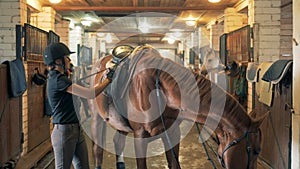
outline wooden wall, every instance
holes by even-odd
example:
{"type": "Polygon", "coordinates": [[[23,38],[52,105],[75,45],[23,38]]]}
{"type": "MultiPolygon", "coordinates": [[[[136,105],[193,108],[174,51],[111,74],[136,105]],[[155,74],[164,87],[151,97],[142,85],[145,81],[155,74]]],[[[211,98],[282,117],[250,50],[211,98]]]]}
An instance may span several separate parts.
{"type": "Polygon", "coordinates": [[[7,77],[7,69],[6,65],[1,64],[0,67],[0,123],[0,168],[5,163],[10,160],[15,160],[20,155],[21,151],[21,134],[22,130],[21,125],[21,98],[8,98],[7,77]]]}

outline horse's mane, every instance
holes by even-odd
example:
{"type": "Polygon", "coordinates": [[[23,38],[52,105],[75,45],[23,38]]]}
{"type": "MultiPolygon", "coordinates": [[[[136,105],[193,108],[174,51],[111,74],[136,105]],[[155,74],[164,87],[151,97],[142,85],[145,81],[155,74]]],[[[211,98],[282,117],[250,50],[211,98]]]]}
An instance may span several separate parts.
{"type": "MultiPolygon", "coordinates": [[[[211,108],[215,109],[212,111],[225,111],[222,114],[222,119],[224,123],[229,125],[235,128],[244,128],[250,126],[251,119],[248,115],[246,111],[238,101],[231,95],[219,86],[208,79],[202,75],[195,73],[193,73],[188,69],[182,66],[167,58],[161,57],[159,53],[154,49],[150,49],[146,52],[145,52],[139,63],[137,67],[137,71],[146,67],[161,69],[162,72],[160,77],[161,83],[171,89],[176,89],[180,88],[180,91],[173,91],[182,93],[188,97],[191,101],[185,100],[187,104],[191,103],[195,100],[200,100],[199,109],[201,111],[208,111],[200,107],[204,105],[210,105],[209,109],[211,108]],[[219,106],[219,102],[224,102],[225,98],[225,107],[219,106]]],[[[196,106],[194,105],[186,105],[189,106],[196,106]]]]}

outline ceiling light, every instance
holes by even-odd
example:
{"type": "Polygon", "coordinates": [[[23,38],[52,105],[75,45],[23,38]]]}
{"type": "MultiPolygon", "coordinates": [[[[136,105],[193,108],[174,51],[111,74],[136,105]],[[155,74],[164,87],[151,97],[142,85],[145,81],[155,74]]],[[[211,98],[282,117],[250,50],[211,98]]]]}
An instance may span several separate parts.
{"type": "Polygon", "coordinates": [[[187,20],[186,23],[188,26],[195,26],[196,22],[195,20],[187,20]]]}
{"type": "Polygon", "coordinates": [[[88,20],[82,20],[81,23],[82,25],[87,26],[91,26],[92,21],[88,20]]]}
{"type": "Polygon", "coordinates": [[[61,0],[49,0],[50,3],[57,4],[61,2],[61,0]]]}
{"type": "Polygon", "coordinates": [[[175,40],[176,39],[170,38],[168,38],[168,43],[170,44],[174,44],[175,40]]]}
{"type": "Polygon", "coordinates": [[[222,0],[207,0],[212,3],[217,3],[221,1],[222,0]]]}
{"type": "Polygon", "coordinates": [[[99,37],[104,37],[105,35],[106,34],[102,32],[98,32],[97,35],[99,37]]]}

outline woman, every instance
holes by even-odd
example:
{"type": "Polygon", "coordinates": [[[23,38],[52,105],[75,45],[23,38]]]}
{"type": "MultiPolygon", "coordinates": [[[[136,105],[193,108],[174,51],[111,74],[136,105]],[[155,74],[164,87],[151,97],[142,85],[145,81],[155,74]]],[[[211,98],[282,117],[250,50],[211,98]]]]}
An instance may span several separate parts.
{"type": "Polygon", "coordinates": [[[70,169],[72,162],[75,169],[89,169],[89,164],[87,148],[83,132],[79,124],[79,120],[76,114],[72,97],[72,95],[75,95],[89,99],[95,97],[100,94],[111,81],[114,72],[113,69],[107,69],[107,77],[104,81],[99,83],[95,88],[86,88],[72,82],[70,78],[68,78],[68,72],[71,62],[69,55],[73,53],[69,49],[64,43],[52,43],[47,46],[44,52],[44,62],[48,67],[49,71],[47,89],[49,103],[52,109],[52,122],[54,126],[51,136],[52,145],[55,157],[55,169],[70,169]]]}

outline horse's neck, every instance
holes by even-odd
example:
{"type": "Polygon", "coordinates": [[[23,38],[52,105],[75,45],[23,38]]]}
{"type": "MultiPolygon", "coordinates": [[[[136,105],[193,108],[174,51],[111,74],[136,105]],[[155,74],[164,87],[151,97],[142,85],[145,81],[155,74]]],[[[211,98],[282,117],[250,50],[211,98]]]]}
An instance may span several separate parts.
{"type": "Polygon", "coordinates": [[[228,93],[217,85],[211,81],[204,77],[199,75],[198,78],[196,74],[196,76],[199,88],[200,102],[200,107],[208,107],[208,109],[204,109],[204,111],[199,113],[204,113],[203,117],[215,119],[219,119],[219,125],[218,127],[222,133],[225,131],[230,133],[240,131],[245,131],[250,126],[251,120],[244,109],[239,102],[228,93]]]}

